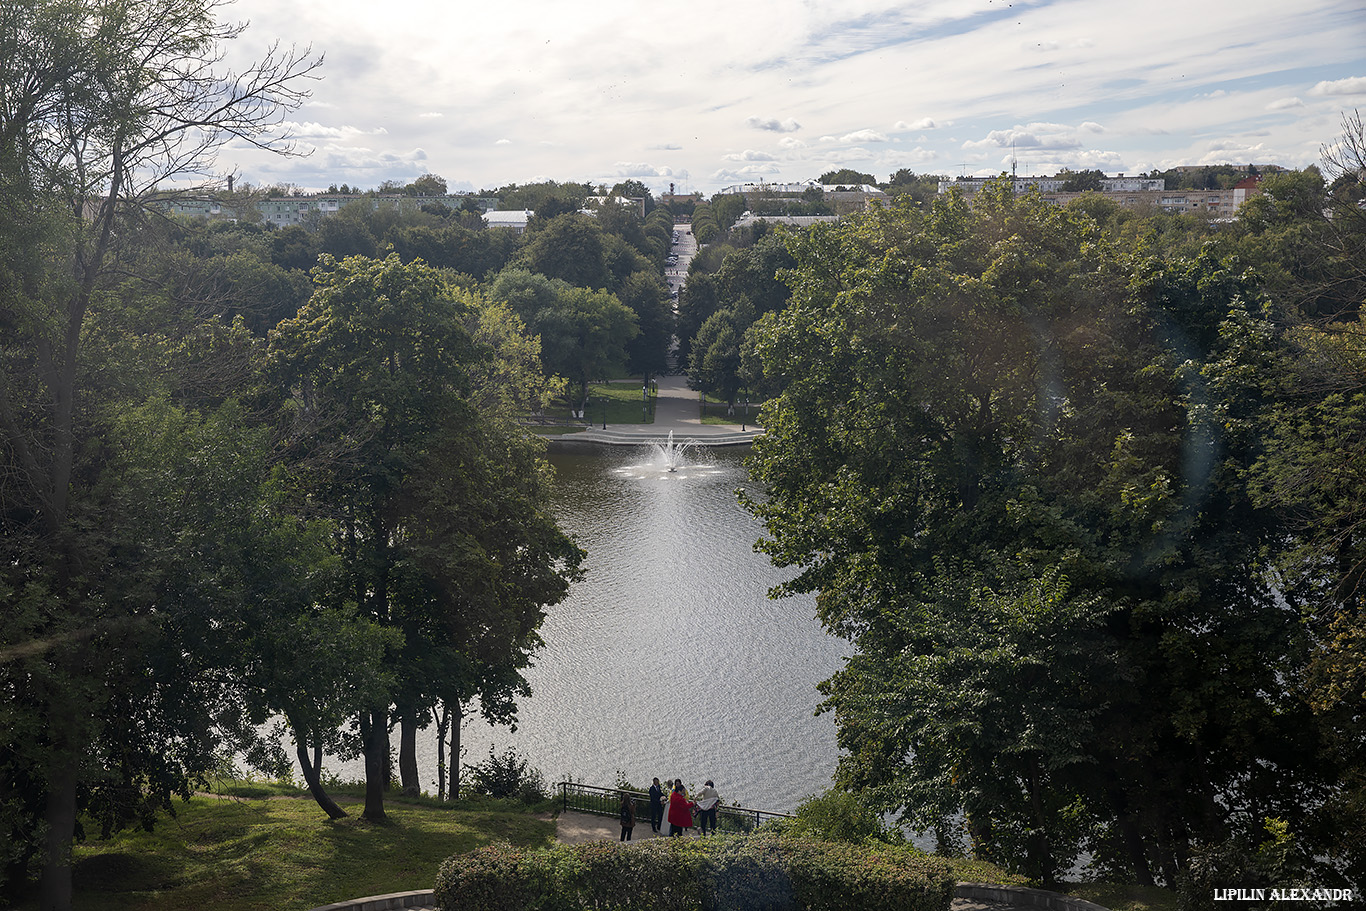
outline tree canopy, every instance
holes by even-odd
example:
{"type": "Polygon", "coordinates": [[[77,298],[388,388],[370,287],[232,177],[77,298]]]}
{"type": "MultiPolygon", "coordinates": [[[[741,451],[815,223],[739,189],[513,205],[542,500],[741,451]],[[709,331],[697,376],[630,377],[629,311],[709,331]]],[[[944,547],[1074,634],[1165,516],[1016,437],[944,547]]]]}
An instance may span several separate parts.
{"type": "Polygon", "coordinates": [[[1294,831],[1305,865],[1332,854],[1346,868],[1330,819],[1344,806],[1332,789],[1352,760],[1331,745],[1346,732],[1289,682],[1302,678],[1318,636],[1302,622],[1301,600],[1267,571],[1266,555],[1283,552],[1287,526],[1248,482],[1266,439],[1252,429],[1268,392],[1246,378],[1276,352],[1257,278],[1211,247],[1193,257],[1163,257],[1113,244],[1085,214],[1014,195],[1003,181],[967,204],[955,193],[922,214],[909,203],[792,237],[791,302],[755,331],[764,374],[783,389],[765,412],[767,434],[755,443],[753,473],[767,494],[749,503],[769,529],[762,548],[798,573],[784,591],[815,591],[821,621],[856,647],[848,664],[822,687],[843,747],[838,782],[950,842],[960,813],[973,851],[1048,881],[1086,850],[1098,865],[1144,881],[1180,882],[1196,852],[1232,842],[1260,844],[1268,815],[1294,831]]]}

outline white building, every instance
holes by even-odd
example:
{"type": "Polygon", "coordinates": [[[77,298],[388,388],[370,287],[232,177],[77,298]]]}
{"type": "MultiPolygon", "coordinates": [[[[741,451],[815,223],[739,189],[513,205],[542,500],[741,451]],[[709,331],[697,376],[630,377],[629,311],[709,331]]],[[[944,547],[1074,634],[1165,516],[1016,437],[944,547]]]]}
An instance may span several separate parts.
{"type": "Polygon", "coordinates": [[[530,220],[534,215],[534,210],[496,210],[484,213],[484,219],[487,226],[491,228],[504,228],[513,230],[518,234],[524,233],[530,220]]]}

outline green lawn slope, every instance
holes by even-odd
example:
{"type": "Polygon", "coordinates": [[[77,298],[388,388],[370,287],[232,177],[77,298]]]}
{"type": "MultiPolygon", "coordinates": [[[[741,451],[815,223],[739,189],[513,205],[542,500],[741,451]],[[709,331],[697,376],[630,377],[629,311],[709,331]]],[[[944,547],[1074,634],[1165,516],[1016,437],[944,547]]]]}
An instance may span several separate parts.
{"type": "MultiPolygon", "coordinates": [[[[91,838],[74,848],[74,911],[277,911],[306,908],[369,895],[432,888],[439,863],[447,857],[497,840],[532,847],[552,844],[556,832],[553,820],[514,803],[483,800],[441,805],[428,801],[387,803],[388,824],[372,824],[361,819],[359,798],[334,795],[352,816],[331,822],[308,797],[260,795],[275,788],[245,789],[254,796],[198,796],[178,804],[175,818],[159,818],[154,832],[124,831],[106,840],[91,838]]],[[[37,896],[17,906],[18,911],[36,911],[37,896]]]]}

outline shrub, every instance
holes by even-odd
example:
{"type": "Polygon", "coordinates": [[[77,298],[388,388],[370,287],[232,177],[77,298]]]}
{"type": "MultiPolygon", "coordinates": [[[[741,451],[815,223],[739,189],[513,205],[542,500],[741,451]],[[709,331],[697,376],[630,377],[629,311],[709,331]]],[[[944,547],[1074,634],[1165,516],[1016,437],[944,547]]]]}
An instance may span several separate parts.
{"type": "Polygon", "coordinates": [[[549,795],[542,772],[530,765],[529,760],[512,747],[497,755],[491,745],[488,758],[477,765],[466,765],[465,770],[470,787],[474,792],[498,798],[517,798],[528,804],[548,799],[549,795]]]}
{"type": "Polygon", "coordinates": [[[599,908],[646,911],[720,911],[737,907],[761,911],[832,911],[856,907],[868,911],[941,911],[949,905],[954,881],[949,864],[904,846],[840,844],[793,836],[759,835],[686,840],[654,839],[635,845],[601,842],[521,852],[503,844],[448,858],[437,875],[436,899],[441,908],[464,911],[578,911],[599,908]]]}
{"type": "Polygon", "coordinates": [[[860,843],[870,840],[892,843],[902,841],[900,834],[888,828],[879,815],[862,800],[854,795],[843,791],[829,790],[821,794],[809,797],[800,804],[793,820],[783,822],[784,831],[830,841],[860,843]]]}

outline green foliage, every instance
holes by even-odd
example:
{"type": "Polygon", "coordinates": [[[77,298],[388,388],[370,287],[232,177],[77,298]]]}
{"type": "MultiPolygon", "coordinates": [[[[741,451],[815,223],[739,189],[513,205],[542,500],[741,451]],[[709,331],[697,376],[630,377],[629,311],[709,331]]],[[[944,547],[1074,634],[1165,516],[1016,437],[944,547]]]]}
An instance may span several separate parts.
{"type": "Polygon", "coordinates": [[[441,907],[460,907],[480,911],[609,907],[627,909],[692,909],[712,911],[728,908],[771,909],[898,909],[902,911],[937,911],[949,903],[954,882],[948,865],[907,848],[859,846],[761,834],[741,837],[727,836],[696,840],[658,839],[624,847],[613,843],[596,843],[529,852],[498,844],[446,860],[437,875],[436,896],[441,907]]]}
{"type": "Polygon", "coordinates": [[[1254,384],[1267,352],[1223,331],[1254,319],[1255,277],[1213,246],[1171,260],[1111,244],[1090,217],[996,186],[980,192],[971,207],[952,194],[923,214],[907,203],[790,237],[792,300],[755,330],[755,349],[779,393],[765,408],[766,435],[755,443],[752,473],[767,495],[749,505],[767,524],[766,553],[798,572],[783,591],[815,591],[821,621],[856,646],[847,666],[821,687],[840,731],[839,784],[949,844],[961,819],[972,852],[1046,882],[1083,850],[1142,881],[1173,880],[1183,866],[1171,832],[1187,846],[1250,827],[1229,794],[1253,795],[1324,856],[1338,849],[1317,818],[1332,802],[1305,797],[1340,780],[1341,757],[1331,748],[1302,749],[1336,727],[1285,685],[1305,672],[1307,631],[1262,567],[1288,541],[1276,514],[1254,499],[1243,474],[1262,451],[1255,421],[1268,390],[1254,384]]]}
{"type": "Polygon", "coordinates": [[[873,175],[860,172],[851,169],[845,168],[826,172],[816,179],[818,183],[824,185],[843,185],[847,186],[876,185],[877,181],[873,175]]]}
{"type": "Polygon", "coordinates": [[[529,760],[512,746],[498,755],[490,745],[488,758],[478,764],[465,766],[470,788],[476,793],[483,794],[496,798],[515,798],[527,803],[534,803],[547,799],[549,793],[542,773],[530,765],[529,760]]]}
{"type": "Polygon", "coordinates": [[[573,286],[566,282],[522,269],[511,268],[501,272],[488,288],[487,295],[492,301],[505,302],[525,321],[529,330],[540,337],[544,364],[547,371],[564,377],[577,386],[580,394],[585,394],[588,382],[614,375],[625,366],[628,356],[628,347],[639,332],[637,315],[612,294],[573,286]]]}
{"type": "Polygon", "coordinates": [[[796,809],[795,820],[779,822],[784,833],[796,834],[826,841],[860,844],[873,840],[892,844],[901,840],[899,834],[888,828],[879,814],[862,798],[849,792],[832,789],[803,800],[796,809]]]}
{"type": "MultiPolygon", "coordinates": [[[[1232,883],[1241,889],[1251,889],[1328,887],[1324,882],[1309,883],[1302,875],[1307,866],[1304,858],[1295,858],[1298,848],[1285,821],[1275,818],[1265,818],[1262,831],[1241,833],[1220,843],[1201,846],[1176,884],[1179,911],[1214,911],[1222,904],[1213,900],[1217,889],[1229,889],[1232,883]]],[[[1267,907],[1293,907],[1297,902],[1268,902],[1267,907]]],[[[1334,883],[1334,887],[1341,888],[1342,883],[1334,883]]]]}
{"type": "Polygon", "coordinates": [[[882,185],[882,189],[891,197],[908,196],[916,203],[922,206],[929,205],[937,195],[939,180],[946,179],[943,175],[917,174],[907,169],[900,169],[891,175],[888,183],[882,185]]]}
{"type": "Polygon", "coordinates": [[[583,557],[547,512],[548,472],[537,443],[497,416],[497,397],[477,396],[480,378],[527,369],[497,338],[507,336],[478,317],[478,300],[445,284],[440,274],[419,262],[404,264],[393,253],[382,262],[353,256],[339,263],[325,256],[316,274],[319,287],[306,307],[272,334],[269,356],[275,377],[298,395],[290,404],[293,454],[313,502],[327,505],[338,528],[333,544],[342,566],[342,591],[354,598],[362,617],[402,633],[402,647],[392,658],[399,679],[362,714],[361,734],[367,762],[367,816],[381,818],[388,751],[388,712],[391,702],[409,730],[423,708],[438,699],[457,706],[478,695],[485,716],[502,722],[515,718],[516,698],[527,690],[521,675],[537,645],[545,606],[561,600],[583,557]],[[476,345],[470,330],[490,332],[491,345],[476,345]]]}

